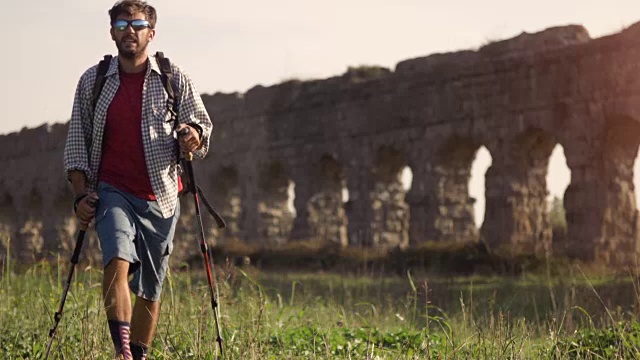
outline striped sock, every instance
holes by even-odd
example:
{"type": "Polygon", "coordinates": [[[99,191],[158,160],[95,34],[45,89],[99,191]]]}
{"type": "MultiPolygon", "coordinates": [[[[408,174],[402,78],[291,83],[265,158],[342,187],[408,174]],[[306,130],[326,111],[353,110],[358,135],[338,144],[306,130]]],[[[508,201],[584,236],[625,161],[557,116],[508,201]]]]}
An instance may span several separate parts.
{"type": "Polygon", "coordinates": [[[130,323],[128,322],[113,320],[108,320],[109,327],[111,336],[114,346],[116,356],[121,355],[123,356],[125,360],[129,360],[133,359],[130,347],[130,323]]]}
{"type": "Polygon", "coordinates": [[[147,356],[148,347],[142,344],[136,343],[131,343],[131,351],[133,355],[133,359],[136,360],[145,360],[147,359],[146,354],[147,356]]]}

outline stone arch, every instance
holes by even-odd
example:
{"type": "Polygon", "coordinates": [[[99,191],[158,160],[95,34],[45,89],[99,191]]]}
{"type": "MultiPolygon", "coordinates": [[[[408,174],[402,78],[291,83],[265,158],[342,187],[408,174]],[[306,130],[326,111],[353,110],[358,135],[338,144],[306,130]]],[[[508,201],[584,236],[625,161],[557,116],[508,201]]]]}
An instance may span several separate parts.
{"type": "Polygon", "coordinates": [[[31,263],[40,259],[43,251],[44,244],[43,227],[44,227],[42,214],[43,200],[39,187],[35,186],[24,194],[23,204],[25,209],[24,216],[20,221],[20,227],[12,238],[12,246],[17,252],[17,256],[20,260],[31,263]]]}
{"type": "Polygon", "coordinates": [[[480,146],[477,150],[471,165],[470,175],[470,179],[468,183],[469,189],[469,195],[473,203],[474,213],[474,219],[477,229],[481,228],[484,222],[486,207],[486,187],[485,183],[486,173],[493,160],[490,151],[484,146],[480,146]]]}
{"type": "Polygon", "coordinates": [[[530,128],[511,139],[504,147],[501,161],[492,165],[487,173],[487,217],[482,232],[484,240],[495,249],[507,245],[510,251],[516,253],[526,253],[549,254],[551,250],[552,233],[548,217],[547,206],[547,188],[546,179],[550,155],[557,143],[555,136],[548,132],[537,128],[530,128]]]}
{"type": "MultiPolygon", "coordinates": [[[[66,254],[71,254],[75,245],[75,240],[74,235],[78,229],[78,222],[72,210],[73,195],[70,186],[66,183],[57,183],[48,188],[48,197],[44,199],[45,207],[48,211],[44,219],[43,230],[45,241],[45,249],[47,257],[52,257],[61,251],[66,254]]],[[[85,236],[85,240],[83,248],[90,248],[91,238],[95,237],[94,232],[90,231],[85,236]]],[[[96,261],[100,255],[98,251],[94,255],[92,251],[85,251],[85,258],[92,255],[96,261]]],[[[100,250],[96,246],[94,250],[100,250]]]]}
{"type": "MultiPolygon", "coordinates": [[[[239,236],[242,210],[240,209],[241,203],[239,178],[237,170],[233,165],[222,165],[211,168],[201,168],[206,171],[199,173],[203,177],[196,180],[212,206],[225,221],[226,227],[220,230],[215,221],[201,202],[200,211],[204,229],[204,235],[207,242],[210,246],[218,245],[228,240],[239,236]]],[[[176,232],[176,238],[184,241],[174,241],[172,261],[176,262],[201,256],[199,248],[194,240],[199,238],[196,217],[193,194],[189,193],[180,197],[180,212],[176,232]]]]}
{"type": "Polygon", "coordinates": [[[548,190],[547,199],[547,210],[552,233],[552,248],[554,254],[566,254],[566,250],[568,245],[567,236],[567,226],[565,204],[564,197],[571,178],[571,171],[567,164],[564,148],[560,142],[555,145],[550,156],[547,175],[546,177],[548,190]]]}
{"type": "Polygon", "coordinates": [[[293,182],[290,175],[281,162],[275,161],[263,167],[260,172],[258,183],[259,196],[258,209],[258,221],[257,228],[261,243],[276,245],[287,242],[293,226],[293,222],[295,218],[290,206],[290,199],[289,190],[293,182]]]}
{"type": "Polygon", "coordinates": [[[475,200],[469,195],[469,184],[472,163],[480,146],[470,138],[457,135],[453,135],[443,142],[437,150],[434,161],[435,195],[433,220],[429,238],[434,240],[459,242],[478,241],[478,231],[476,225],[473,205],[475,200]]]}
{"type": "MultiPolygon", "coordinates": [[[[239,236],[241,229],[240,223],[243,212],[240,193],[240,187],[238,171],[236,167],[227,163],[209,167],[205,164],[195,170],[196,181],[212,207],[223,219],[226,225],[223,229],[220,229],[214,219],[209,213],[201,198],[199,206],[204,232],[204,238],[209,246],[216,246],[239,236]]],[[[173,254],[170,260],[180,267],[184,265],[183,261],[200,258],[201,254],[198,242],[200,237],[197,223],[195,206],[193,194],[189,192],[179,196],[180,206],[180,214],[176,227],[173,254]]],[[[187,177],[183,177],[184,181],[188,181],[187,177]]]]}
{"type": "Polygon", "coordinates": [[[222,166],[216,171],[212,177],[213,198],[219,209],[220,214],[225,221],[226,226],[222,231],[218,231],[217,225],[212,222],[211,225],[212,231],[223,241],[227,238],[233,238],[238,239],[242,238],[242,230],[240,225],[242,221],[242,201],[240,183],[238,170],[233,166],[222,166]]]}
{"type": "Polygon", "coordinates": [[[638,234],[638,214],[633,181],[633,164],[638,151],[640,140],[640,123],[634,118],[625,114],[616,114],[604,118],[603,126],[597,137],[578,139],[567,152],[567,159],[572,171],[571,182],[564,195],[567,224],[567,256],[587,261],[595,261],[614,266],[636,266],[639,249],[638,234]]]}
{"type": "Polygon", "coordinates": [[[343,198],[346,187],[346,182],[342,167],[333,156],[325,154],[313,165],[312,174],[313,194],[309,200],[308,206],[308,221],[310,229],[310,236],[317,239],[334,242],[344,246],[348,245],[347,228],[347,218],[343,204],[343,198]]]}
{"type": "Polygon", "coordinates": [[[633,265],[636,261],[635,256],[638,252],[638,214],[634,182],[634,164],[640,144],[640,123],[628,116],[619,116],[608,119],[604,142],[603,161],[604,168],[602,174],[605,179],[605,199],[602,229],[601,242],[596,248],[596,258],[609,263],[633,265]]]}
{"type": "Polygon", "coordinates": [[[373,187],[369,195],[372,212],[371,225],[371,244],[364,244],[373,246],[391,248],[398,247],[403,248],[409,245],[409,207],[405,200],[406,194],[401,178],[403,170],[408,164],[405,155],[394,147],[386,146],[381,146],[376,153],[376,164],[373,170],[373,187]]]}

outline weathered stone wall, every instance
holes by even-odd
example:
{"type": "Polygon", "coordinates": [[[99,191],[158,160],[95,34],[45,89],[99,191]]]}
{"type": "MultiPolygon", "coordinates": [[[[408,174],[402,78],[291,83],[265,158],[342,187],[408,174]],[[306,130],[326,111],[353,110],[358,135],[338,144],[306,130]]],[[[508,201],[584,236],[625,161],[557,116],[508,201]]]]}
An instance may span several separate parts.
{"type": "MultiPolygon", "coordinates": [[[[341,76],[315,81],[291,81],[269,87],[257,86],[245,93],[202,95],[216,126],[209,157],[195,164],[199,184],[229,225],[219,232],[208,217],[204,217],[210,242],[233,238],[275,246],[288,241],[319,238],[347,246],[405,247],[428,241],[484,241],[494,249],[547,254],[553,249],[564,249],[569,256],[617,265],[632,264],[638,252],[638,217],[632,169],[640,140],[640,25],[635,25],[617,34],[593,40],[582,26],[560,27],[489,44],[477,50],[434,55],[400,62],[393,71],[381,68],[351,68],[341,76]],[[546,177],[550,153],[557,144],[562,144],[572,176],[564,198],[568,227],[566,244],[554,244],[545,201],[547,194],[546,177]],[[477,230],[468,185],[471,165],[481,145],[490,151],[493,163],[486,173],[486,209],[483,227],[477,230]],[[413,171],[411,189],[405,192],[399,176],[406,165],[413,171]],[[288,191],[295,188],[294,213],[289,208],[288,191]]],[[[76,226],[70,211],[71,196],[62,172],[62,152],[66,135],[66,123],[30,129],[0,137],[0,157],[4,165],[0,171],[0,227],[6,236],[0,244],[3,255],[9,246],[12,255],[26,262],[71,250],[76,226]]],[[[184,198],[175,254],[178,259],[197,254],[191,198],[184,198]]],[[[92,232],[85,253],[96,262],[100,252],[92,232]]]]}

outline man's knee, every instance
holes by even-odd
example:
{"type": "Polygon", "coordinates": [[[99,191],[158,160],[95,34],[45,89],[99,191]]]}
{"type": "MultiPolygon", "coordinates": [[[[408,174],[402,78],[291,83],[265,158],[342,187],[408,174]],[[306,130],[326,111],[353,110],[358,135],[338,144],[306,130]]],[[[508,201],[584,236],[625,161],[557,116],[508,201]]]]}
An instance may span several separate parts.
{"type": "Polygon", "coordinates": [[[129,262],[123,259],[119,258],[114,258],[104,267],[104,277],[106,281],[127,281],[130,264],[129,262]]]}
{"type": "Polygon", "coordinates": [[[142,309],[145,309],[145,312],[152,314],[158,310],[160,306],[160,302],[159,300],[155,301],[147,299],[144,298],[140,296],[136,296],[136,307],[138,307],[142,309]]]}
{"type": "Polygon", "coordinates": [[[118,257],[115,257],[109,261],[105,267],[105,271],[115,271],[123,269],[128,270],[130,264],[128,261],[118,257]]]}

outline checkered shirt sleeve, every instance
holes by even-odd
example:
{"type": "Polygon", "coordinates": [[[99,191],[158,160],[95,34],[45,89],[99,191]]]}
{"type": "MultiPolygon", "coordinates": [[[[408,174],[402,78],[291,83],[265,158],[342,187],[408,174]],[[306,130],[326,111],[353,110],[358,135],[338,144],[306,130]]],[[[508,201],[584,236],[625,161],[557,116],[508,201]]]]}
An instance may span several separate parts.
{"type": "Polygon", "coordinates": [[[82,171],[86,174],[90,173],[89,161],[88,156],[91,143],[92,126],[90,110],[91,94],[87,89],[95,79],[97,70],[97,65],[87,70],[80,78],[76,87],[68,133],[64,151],[64,167],[67,174],[72,170],[77,170],[82,171]]]}
{"type": "MultiPolygon", "coordinates": [[[[168,105],[168,97],[161,80],[160,71],[154,57],[150,55],[143,90],[142,127],[142,139],[147,167],[153,189],[164,217],[173,216],[178,200],[178,171],[175,133],[168,105]]],[[[73,169],[85,172],[88,182],[88,191],[95,191],[99,177],[98,171],[100,164],[107,110],[119,86],[118,59],[114,57],[105,76],[105,83],[94,112],[91,108],[91,101],[94,83],[97,71],[97,65],[92,66],[81,77],[77,85],[64,153],[64,167],[66,174],[73,169]]],[[[200,96],[190,78],[179,66],[172,64],[174,86],[180,123],[200,125],[202,132],[202,147],[193,154],[196,159],[203,159],[207,154],[213,125],[200,96]]]]}

